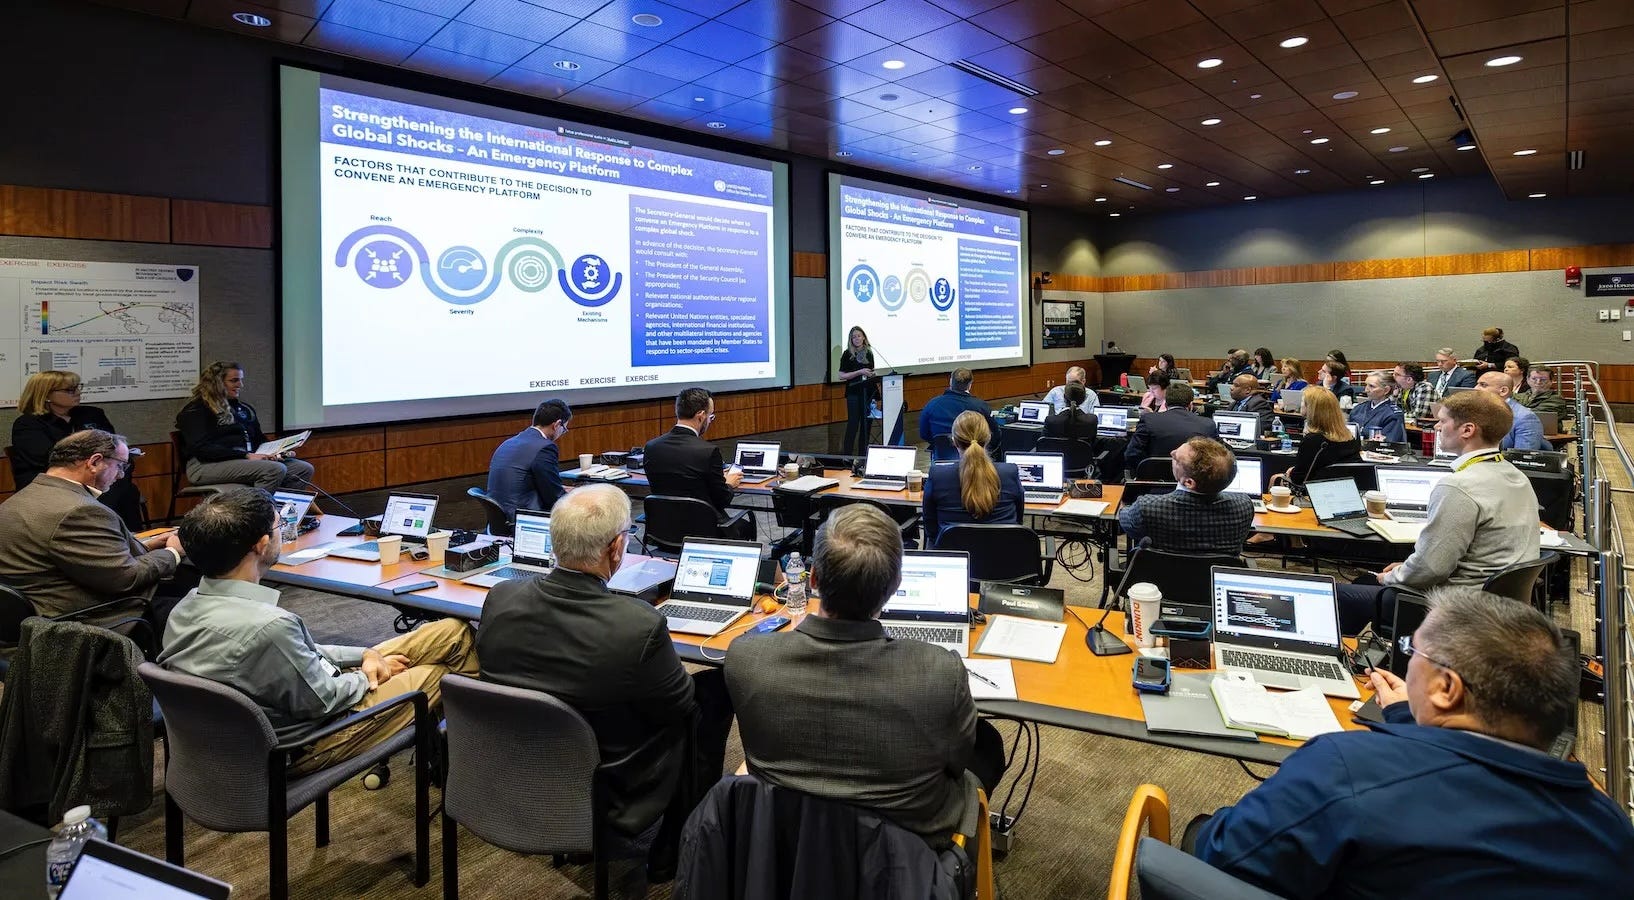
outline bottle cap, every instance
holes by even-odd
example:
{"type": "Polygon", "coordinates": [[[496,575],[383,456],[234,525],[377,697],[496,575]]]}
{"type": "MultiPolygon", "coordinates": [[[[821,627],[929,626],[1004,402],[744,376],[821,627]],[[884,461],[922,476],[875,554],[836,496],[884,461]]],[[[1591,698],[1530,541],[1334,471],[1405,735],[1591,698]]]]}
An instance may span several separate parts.
{"type": "Polygon", "coordinates": [[[91,807],[88,805],[82,805],[70,809],[64,813],[64,824],[69,825],[77,825],[89,819],[91,815],[91,807]]]}

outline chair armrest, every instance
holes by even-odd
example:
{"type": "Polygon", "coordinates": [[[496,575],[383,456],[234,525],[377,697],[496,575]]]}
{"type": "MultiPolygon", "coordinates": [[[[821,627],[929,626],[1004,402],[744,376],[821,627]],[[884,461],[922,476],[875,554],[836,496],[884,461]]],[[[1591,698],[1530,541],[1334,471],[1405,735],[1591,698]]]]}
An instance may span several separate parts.
{"type": "Polygon", "coordinates": [[[296,750],[407,703],[413,703],[416,708],[416,724],[429,718],[429,701],[424,692],[411,691],[341,718],[298,740],[278,744],[271,750],[275,754],[296,750]]]}
{"type": "Polygon", "coordinates": [[[134,602],[139,603],[142,609],[146,610],[148,603],[137,597],[125,597],[104,602],[56,616],[46,617],[51,621],[57,622],[74,621],[107,609],[124,606],[129,606],[134,602]]]}
{"type": "Polygon", "coordinates": [[[1045,535],[1041,559],[1042,565],[1042,583],[1048,584],[1052,577],[1057,554],[1057,543],[1054,535],[1045,535]]]}

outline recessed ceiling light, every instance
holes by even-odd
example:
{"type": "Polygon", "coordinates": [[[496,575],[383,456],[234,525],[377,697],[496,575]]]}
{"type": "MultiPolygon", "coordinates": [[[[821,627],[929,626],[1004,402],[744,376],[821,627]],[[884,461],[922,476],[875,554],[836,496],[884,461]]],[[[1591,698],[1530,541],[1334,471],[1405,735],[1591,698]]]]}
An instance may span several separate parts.
{"type": "Polygon", "coordinates": [[[1121,213],[1114,212],[1109,214],[1109,217],[1120,217],[1121,213]]]}
{"type": "Polygon", "coordinates": [[[1429,171],[1428,167],[1416,167],[1410,170],[1413,173],[1421,173],[1429,171]]]}
{"type": "Polygon", "coordinates": [[[1201,125],[1206,126],[1212,126],[1220,124],[1222,120],[1219,118],[1214,118],[1212,117],[1201,120],[1201,125]]]}
{"type": "Polygon", "coordinates": [[[1211,181],[1207,182],[1205,186],[1210,187],[1218,187],[1221,183],[1217,181],[1211,181]]]}
{"type": "Polygon", "coordinates": [[[1460,144],[1454,148],[1458,151],[1467,151],[1476,149],[1476,145],[1472,142],[1464,144],[1460,144]]]}
{"type": "Polygon", "coordinates": [[[1207,58],[1198,62],[1197,67],[1205,69],[1209,69],[1220,66],[1223,61],[1218,58],[1207,58]]]}
{"type": "Polygon", "coordinates": [[[888,59],[881,62],[882,67],[888,70],[899,70],[905,68],[906,62],[902,60],[892,59],[888,59]]]}
{"type": "Polygon", "coordinates": [[[1359,95],[1359,91],[1349,90],[1347,91],[1340,91],[1332,95],[1333,99],[1338,100],[1346,100],[1351,99],[1359,95]]]}
{"type": "Polygon", "coordinates": [[[1253,93],[1249,95],[1251,100],[1256,100],[1261,99],[1263,95],[1259,93],[1253,93]]]}
{"type": "Polygon", "coordinates": [[[1311,170],[1304,168],[1294,170],[1294,174],[1299,175],[1303,175],[1310,174],[1311,170]]]}
{"type": "Polygon", "coordinates": [[[1018,192],[1014,189],[1006,189],[1005,193],[1008,194],[1014,194],[1018,192]]]}
{"type": "Polygon", "coordinates": [[[893,102],[899,99],[899,95],[891,93],[880,94],[878,99],[885,102],[893,102]]]}
{"type": "Polygon", "coordinates": [[[1369,179],[1368,183],[1371,185],[1380,185],[1385,183],[1383,179],[1373,178],[1375,179],[1369,179]]]}
{"type": "Polygon", "coordinates": [[[261,28],[268,27],[272,24],[269,18],[254,13],[244,12],[237,12],[232,15],[233,19],[241,24],[248,26],[261,28]]]}
{"type": "Polygon", "coordinates": [[[1418,179],[1430,179],[1435,177],[1434,173],[1429,172],[1425,172],[1418,175],[1418,179]]]}
{"type": "Polygon", "coordinates": [[[706,98],[702,96],[696,96],[693,98],[694,102],[705,102],[706,98]]]}
{"type": "Polygon", "coordinates": [[[1536,154],[1538,151],[1535,149],[1524,149],[1520,150],[1514,151],[1512,155],[1517,156],[1527,156],[1536,154]]]}
{"type": "Polygon", "coordinates": [[[1061,148],[1054,148],[1047,151],[1047,155],[1056,156],[1063,155],[1067,152],[1061,148]]]}
{"type": "Polygon", "coordinates": [[[1524,57],[1517,55],[1504,55],[1489,60],[1484,64],[1488,67],[1501,67],[1511,65],[1522,61],[1524,57]]]}
{"type": "Polygon", "coordinates": [[[1303,129],[1302,134],[1308,135],[1313,133],[1313,129],[1303,129]]]}
{"type": "Polygon", "coordinates": [[[1163,163],[1164,164],[1159,164],[1156,168],[1160,170],[1165,170],[1173,168],[1173,164],[1163,163]]]}
{"type": "MultiPolygon", "coordinates": [[[[565,59],[556,61],[552,64],[557,68],[566,71],[574,71],[581,68],[580,64],[574,61],[565,59]]],[[[696,100],[702,103],[703,97],[699,97],[696,100]]]]}
{"type": "Polygon", "coordinates": [[[1111,145],[1113,141],[1106,139],[1101,139],[1094,142],[1094,146],[1103,147],[1111,145]]]}
{"type": "Polygon", "coordinates": [[[968,167],[970,172],[971,171],[973,172],[982,170],[982,166],[978,164],[973,164],[968,167]]]}
{"type": "Polygon", "coordinates": [[[1108,198],[1104,197],[1097,197],[1094,202],[1107,202],[1108,198]]]}
{"type": "Polygon", "coordinates": [[[853,156],[853,152],[848,150],[838,150],[835,155],[842,158],[849,157],[853,156]]]}
{"type": "Polygon", "coordinates": [[[1436,74],[1424,74],[1416,77],[1412,79],[1412,83],[1417,84],[1426,84],[1438,80],[1439,76],[1436,74]]]}
{"type": "Polygon", "coordinates": [[[719,121],[710,121],[706,123],[706,127],[713,129],[723,129],[727,127],[725,122],[719,121]]]}
{"type": "Polygon", "coordinates": [[[1534,199],[1544,198],[1548,195],[1543,192],[1536,192],[1528,194],[1528,197],[1534,199]]]}
{"type": "Polygon", "coordinates": [[[1020,106],[1009,108],[1008,112],[1013,115],[1021,115],[1025,114],[1030,110],[1026,107],[1020,106]]]}
{"type": "Polygon", "coordinates": [[[1311,144],[1318,145],[1327,143],[1330,139],[1326,137],[1320,137],[1314,138],[1310,141],[1311,144]]]}
{"type": "Polygon", "coordinates": [[[1166,192],[1173,193],[1178,192],[1180,189],[1177,187],[1169,187],[1165,189],[1166,192]]]}
{"type": "Polygon", "coordinates": [[[1293,49],[1305,45],[1309,39],[1303,36],[1296,36],[1285,39],[1279,43],[1281,47],[1287,49],[1293,49]]]}
{"type": "Polygon", "coordinates": [[[649,13],[641,13],[633,16],[631,21],[635,24],[642,27],[657,27],[663,24],[663,20],[660,16],[649,13]]]}
{"type": "Polygon", "coordinates": [[[1390,132],[1392,128],[1386,127],[1379,127],[1371,130],[1370,133],[1376,135],[1384,134],[1390,132]]]}
{"type": "Polygon", "coordinates": [[[1248,201],[1252,201],[1257,200],[1257,195],[1248,195],[1243,197],[1243,200],[1248,201]]]}
{"type": "Polygon", "coordinates": [[[1394,153],[1405,152],[1410,148],[1406,146],[1394,146],[1389,148],[1388,147],[1388,152],[1394,153]]]}

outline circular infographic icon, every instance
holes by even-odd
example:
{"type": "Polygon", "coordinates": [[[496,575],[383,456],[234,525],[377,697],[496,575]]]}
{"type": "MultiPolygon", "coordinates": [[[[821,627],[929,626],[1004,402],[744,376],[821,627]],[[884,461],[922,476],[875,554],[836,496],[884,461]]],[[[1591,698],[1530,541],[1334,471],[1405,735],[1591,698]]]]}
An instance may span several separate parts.
{"type": "Polygon", "coordinates": [[[605,260],[597,255],[586,254],[576,259],[568,269],[568,279],[574,289],[571,295],[575,302],[586,307],[598,307],[610,301],[616,293],[616,283],[605,260]]]}
{"type": "Polygon", "coordinates": [[[866,264],[859,264],[851,270],[846,279],[846,285],[858,302],[868,302],[874,299],[879,290],[880,281],[876,271],[866,264]]]}
{"type": "Polygon", "coordinates": [[[932,305],[940,311],[947,311],[952,305],[954,300],[955,292],[950,282],[944,278],[938,278],[932,286],[930,293],[932,305]]]}
{"type": "Polygon", "coordinates": [[[365,283],[381,289],[394,288],[407,282],[413,271],[414,261],[407,248],[397,242],[385,240],[377,240],[364,245],[355,256],[354,270],[365,283]]]}
{"type": "Polygon", "coordinates": [[[893,274],[885,277],[881,287],[881,304],[886,310],[894,311],[902,307],[905,301],[904,288],[902,280],[893,274]]]}
{"type": "Polygon", "coordinates": [[[553,269],[551,261],[542,253],[532,250],[524,250],[512,256],[507,266],[508,275],[512,283],[518,288],[526,292],[539,292],[549,285],[553,269]]]}
{"type": "Polygon", "coordinates": [[[910,300],[916,303],[924,302],[929,294],[931,286],[931,280],[928,274],[922,268],[914,268],[908,272],[904,279],[907,294],[910,300]]]}
{"type": "Polygon", "coordinates": [[[472,291],[481,286],[486,279],[488,273],[486,261],[480,253],[472,248],[464,246],[454,246],[439,255],[437,262],[437,272],[442,283],[452,290],[461,292],[472,291]]]}

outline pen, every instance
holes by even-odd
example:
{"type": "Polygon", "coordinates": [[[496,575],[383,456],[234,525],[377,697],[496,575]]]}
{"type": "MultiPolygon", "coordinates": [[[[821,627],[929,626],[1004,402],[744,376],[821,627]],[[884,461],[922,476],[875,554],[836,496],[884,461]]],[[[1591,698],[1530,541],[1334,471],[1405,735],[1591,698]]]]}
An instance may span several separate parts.
{"type": "Polygon", "coordinates": [[[967,669],[967,674],[971,677],[976,679],[994,689],[1001,689],[1000,685],[994,681],[977,672],[967,669]]]}

